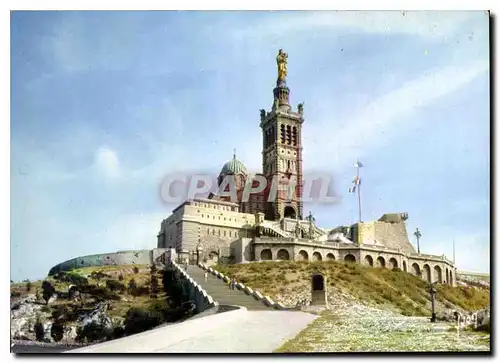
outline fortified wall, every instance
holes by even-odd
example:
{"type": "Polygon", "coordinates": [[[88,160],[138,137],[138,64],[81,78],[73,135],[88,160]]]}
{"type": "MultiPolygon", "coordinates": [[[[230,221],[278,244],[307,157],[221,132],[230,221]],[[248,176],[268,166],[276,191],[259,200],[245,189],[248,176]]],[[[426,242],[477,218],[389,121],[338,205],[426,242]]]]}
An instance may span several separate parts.
{"type": "Polygon", "coordinates": [[[138,264],[153,264],[168,250],[164,248],[158,248],[150,250],[137,250],[121,251],[113,253],[109,253],[90,255],[78,257],[60,263],[51,268],[48,275],[50,276],[62,271],[69,271],[75,269],[86,267],[101,266],[114,266],[138,264]]]}
{"type": "Polygon", "coordinates": [[[395,250],[401,250],[406,253],[416,253],[415,249],[409,240],[404,217],[399,213],[397,214],[384,214],[379,220],[370,222],[362,222],[355,225],[353,227],[358,229],[357,233],[354,234],[356,243],[360,244],[375,245],[382,245],[395,250]]]}

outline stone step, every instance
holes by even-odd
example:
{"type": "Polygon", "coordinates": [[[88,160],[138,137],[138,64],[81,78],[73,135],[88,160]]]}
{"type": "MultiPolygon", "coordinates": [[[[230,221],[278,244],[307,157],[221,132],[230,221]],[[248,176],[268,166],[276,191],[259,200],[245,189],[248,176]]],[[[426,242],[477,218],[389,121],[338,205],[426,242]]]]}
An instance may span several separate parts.
{"type": "Polygon", "coordinates": [[[204,276],[205,271],[201,268],[197,266],[190,265],[187,270],[187,272],[191,277],[195,281],[216,301],[221,305],[234,305],[243,306],[250,310],[274,310],[274,308],[268,306],[263,302],[250,295],[248,295],[244,292],[237,289],[231,290],[228,283],[209,273],[206,282],[204,276]]]}

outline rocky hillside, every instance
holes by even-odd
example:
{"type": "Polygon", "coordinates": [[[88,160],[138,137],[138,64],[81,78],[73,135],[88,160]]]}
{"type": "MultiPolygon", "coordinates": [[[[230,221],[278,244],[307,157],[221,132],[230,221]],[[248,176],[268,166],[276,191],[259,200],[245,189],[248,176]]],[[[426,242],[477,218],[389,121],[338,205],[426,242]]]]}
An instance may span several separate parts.
{"type": "Polygon", "coordinates": [[[11,339],[16,342],[25,341],[52,343],[57,342],[67,344],[79,343],[84,344],[115,338],[143,331],[166,322],[173,322],[187,317],[194,312],[192,304],[187,301],[178,277],[173,270],[159,271],[154,267],[134,265],[128,266],[108,266],[96,268],[85,268],[57,274],[42,281],[11,283],[11,339]]]}
{"type": "MultiPolygon", "coordinates": [[[[348,304],[352,302],[360,302],[366,305],[384,309],[409,316],[430,316],[431,308],[429,289],[429,283],[417,277],[398,269],[392,270],[336,261],[303,262],[295,261],[264,262],[232,265],[217,265],[213,267],[225,275],[234,276],[236,280],[268,295],[276,301],[288,306],[295,305],[306,302],[310,298],[312,272],[320,271],[327,277],[328,299],[331,304],[348,304]]],[[[463,286],[453,287],[439,283],[436,287],[437,311],[457,310],[461,312],[472,312],[489,307],[490,301],[490,291],[488,286],[463,286]]]]}

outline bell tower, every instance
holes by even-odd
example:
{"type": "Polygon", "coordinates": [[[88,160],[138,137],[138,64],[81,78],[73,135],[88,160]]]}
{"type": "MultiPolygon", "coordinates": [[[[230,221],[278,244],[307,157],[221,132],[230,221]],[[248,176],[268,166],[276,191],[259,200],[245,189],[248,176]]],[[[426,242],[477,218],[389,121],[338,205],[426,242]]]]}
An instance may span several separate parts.
{"type": "Polygon", "coordinates": [[[278,71],[276,86],[273,91],[274,99],[271,111],[267,112],[262,108],[260,125],[263,133],[263,172],[270,186],[272,182],[279,183],[276,196],[271,192],[273,200],[265,202],[265,218],[269,220],[279,220],[284,217],[302,219],[303,212],[302,199],[303,182],[302,159],[301,128],[304,121],[303,112],[303,104],[298,104],[297,111],[293,111],[289,101],[290,90],[286,83],[288,56],[281,48],[276,58],[278,71]],[[293,189],[293,194],[284,189],[293,189]]]}

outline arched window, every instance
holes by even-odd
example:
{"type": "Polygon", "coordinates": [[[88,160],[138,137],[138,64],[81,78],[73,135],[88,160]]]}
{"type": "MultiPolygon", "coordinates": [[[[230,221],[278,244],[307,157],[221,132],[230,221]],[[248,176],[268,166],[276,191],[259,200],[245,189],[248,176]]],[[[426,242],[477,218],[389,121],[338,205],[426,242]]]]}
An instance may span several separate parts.
{"type": "Polygon", "coordinates": [[[286,134],[287,144],[290,145],[291,143],[291,126],[289,125],[287,125],[286,130],[286,134]]]}
{"type": "Polygon", "coordinates": [[[283,123],[280,128],[281,130],[281,143],[285,143],[286,136],[285,135],[285,126],[283,123]]]}
{"type": "Polygon", "coordinates": [[[298,145],[297,144],[297,128],[295,127],[293,127],[292,136],[292,141],[294,146],[298,145]]]}

